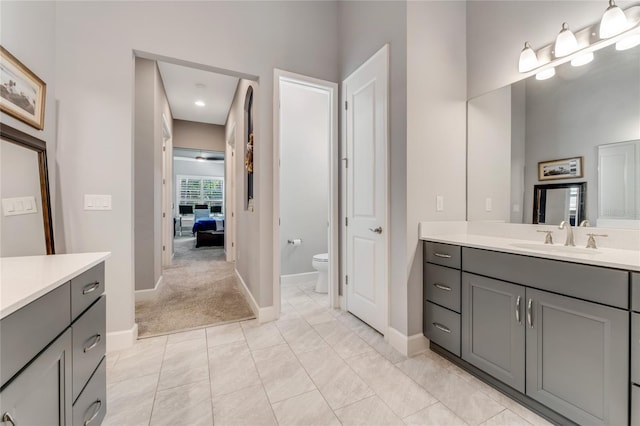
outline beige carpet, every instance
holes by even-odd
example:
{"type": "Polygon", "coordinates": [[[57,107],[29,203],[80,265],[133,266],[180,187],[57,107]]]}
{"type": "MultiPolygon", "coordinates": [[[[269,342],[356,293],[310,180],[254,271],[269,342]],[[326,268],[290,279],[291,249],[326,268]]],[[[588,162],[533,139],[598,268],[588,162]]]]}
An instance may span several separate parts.
{"type": "Polygon", "coordinates": [[[136,320],[140,337],[147,337],[212,325],[254,318],[253,312],[246,301],[235,276],[233,263],[226,263],[223,247],[207,247],[195,248],[195,237],[175,239],[175,255],[171,266],[163,271],[163,280],[153,299],[136,303],[136,320]]]}

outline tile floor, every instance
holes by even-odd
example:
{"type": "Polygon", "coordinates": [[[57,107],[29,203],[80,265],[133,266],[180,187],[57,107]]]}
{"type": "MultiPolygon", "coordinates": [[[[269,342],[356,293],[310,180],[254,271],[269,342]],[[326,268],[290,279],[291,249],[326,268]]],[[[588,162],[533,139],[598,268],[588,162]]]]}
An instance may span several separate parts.
{"type": "Polygon", "coordinates": [[[431,351],[413,358],[404,357],[385,342],[383,337],[354,316],[339,310],[328,309],[326,296],[313,293],[313,282],[283,287],[282,315],[278,321],[260,325],[254,320],[140,340],[131,349],[107,355],[107,374],[108,412],[103,424],[120,426],[137,425],[341,425],[548,425],[546,421],[431,351]]]}

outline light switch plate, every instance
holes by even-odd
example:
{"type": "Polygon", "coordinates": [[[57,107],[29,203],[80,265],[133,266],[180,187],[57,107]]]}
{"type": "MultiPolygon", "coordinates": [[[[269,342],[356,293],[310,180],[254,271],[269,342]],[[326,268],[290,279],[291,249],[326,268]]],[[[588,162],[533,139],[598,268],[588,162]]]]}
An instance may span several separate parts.
{"type": "Polygon", "coordinates": [[[112,210],[112,195],[84,194],[84,210],[112,210]]]}
{"type": "Polygon", "coordinates": [[[492,198],[488,197],[485,200],[485,211],[487,212],[491,212],[492,210],[492,198]]]}
{"type": "Polygon", "coordinates": [[[23,197],[9,198],[2,199],[2,203],[3,213],[4,216],[12,216],[38,213],[37,205],[34,196],[27,196],[23,197]]]}

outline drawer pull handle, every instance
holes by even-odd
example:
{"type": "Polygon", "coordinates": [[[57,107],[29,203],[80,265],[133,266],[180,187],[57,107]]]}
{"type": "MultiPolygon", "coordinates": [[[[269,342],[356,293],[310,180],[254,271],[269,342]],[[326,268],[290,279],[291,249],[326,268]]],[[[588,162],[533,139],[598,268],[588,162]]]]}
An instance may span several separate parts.
{"type": "Polygon", "coordinates": [[[89,419],[84,422],[84,426],[88,426],[98,415],[101,409],[102,405],[102,403],[100,399],[98,399],[91,405],[94,406],[98,405],[93,414],[89,419]]]}
{"type": "Polygon", "coordinates": [[[445,285],[440,283],[434,283],[433,285],[437,288],[441,290],[447,291],[451,291],[452,290],[451,287],[445,285]]]}
{"type": "Polygon", "coordinates": [[[436,328],[442,331],[447,333],[451,333],[451,330],[443,325],[435,322],[433,323],[432,323],[436,328]]]}
{"type": "Polygon", "coordinates": [[[516,301],[515,314],[516,320],[518,324],[522,324],[521,320],[520,311],[521,301],[521,297],[522,296],[518,295],[516,301]]]}
{"type": "Polygon", "coordinates": [[[94,340],[92,344],[87,347],[84,347],[83,351],[86,353],[87,352],[91,350],[97,346],[101,340],[101,335],[99,334],[95,334],[97,335],[93,336],[94,340]]]}
{"type": "Polygon", "coordinates": [[[527,321],[530,328],[534,328],[533,324],[532,311],[533,300],[531,298],[528,300],[527,309],[527,321]]]}
{"type": "Polygon", "coordinates": [[[16,426],[17,424],[13,418],[10,414],[10,413],[7,412],[2,415],[2,422],[7,422],[11,423],[12,426],[16,426]]]}
{"type": "Polygon", "coordinates": [[[82,293],[84,295],[91,293],[96,290],[97,290],[100,285],[100,282],[96,281],[96,282],[84,286],[82,293]]]}
{"type": "Polygon", "coordinates": [[[434,252],[434,255],[437,257],[448,259],[451,258],[451,255],[439,253],[438,252],[434,252]]]}

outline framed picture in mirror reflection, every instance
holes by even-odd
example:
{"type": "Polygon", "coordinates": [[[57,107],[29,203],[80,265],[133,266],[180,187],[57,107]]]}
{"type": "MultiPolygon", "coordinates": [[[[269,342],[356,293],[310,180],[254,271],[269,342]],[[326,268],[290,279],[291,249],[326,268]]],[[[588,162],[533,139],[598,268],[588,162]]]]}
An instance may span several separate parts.
{"type": "Polygon", "coordinates": [[[538,180],[543,181],[563,179],[582,178],[583,176],[583,157],[575,157],[571,158],[540,162],[538,164],[538,180]]]}

